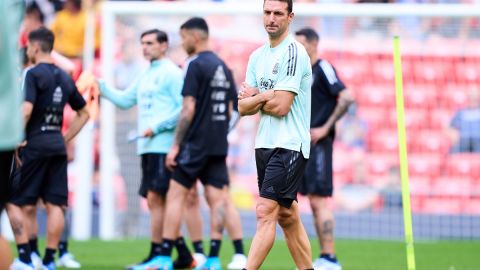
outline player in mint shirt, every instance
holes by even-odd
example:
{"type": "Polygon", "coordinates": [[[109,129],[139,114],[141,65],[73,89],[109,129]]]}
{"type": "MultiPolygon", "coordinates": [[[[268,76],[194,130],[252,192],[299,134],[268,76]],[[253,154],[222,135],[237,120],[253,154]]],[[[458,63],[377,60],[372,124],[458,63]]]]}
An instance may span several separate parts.
{"type": "MultiPolygon", "coordinates": [[[[144,32],[141,36],[141,41],[144,57],[151,62],[150,66],[130,87],[123,91],[107,86],[103,81],[99,81],[101,95],[109,100],[122,109],[127,109],[138,105],[138,128],[137,153],[141,156],[142,178],[139,194],[147,199],[151,217],[151,248],[148,257],[140,263],[131,267],[133,269],[143,269],[154,262],[161,249],[163,225],[163,215],[165,208],[165,200],[171,174],[165,166],[165,158],[173,143],[176,124],[182,105],[182,97],[181,93],[183,85],[184,77],[182,70],[166,57],[166,52],[168,48],[168,38],[165,32],[155,29],[144,32]]],[[[183,256],[187,256],[189,260],[194,261],[190,253],[184,249],[178,252],[183,256]]]]}
{"type": "Polygon", "coordinates": [[[7,193],[9,184],[8,180],[11,167],[14,149],[22,139],[22,128],[23,122],[21,116],[21,111],[22,97],[20,89],[20,70],[19,61],[20,55],[18,52],[17,39],[24,9],[23,6],[23,1],[7,0],[2,0],[0,3],[0,82],[1,87],[0,90],[0,213],[9,197],[7,193]]]}
{"type": "Polygon", "coordinates": [[[277,222],[283,229],[287,244],[298,269],[313,269],[311,259],[311,249],[308,237],[301,222],[296,197],[301,183],[306,162],[309,156],[310,140],[310,108],[312,71],[309,57],[304,47],[288,33],[289,25],[293,19],[292,0],[265,0],[263,8],[263,22],[269,37],[269,42],[252,53],[247,68],[246,80],[239,95],[239,111],[241,115],[252,115],[259,112],[261,117],[255,145],[255,150],[260,198],[257,203],[257,230],[249,251],[246,269],[255,270],[260,268],[275,240],[275,229],[277,222]]]}

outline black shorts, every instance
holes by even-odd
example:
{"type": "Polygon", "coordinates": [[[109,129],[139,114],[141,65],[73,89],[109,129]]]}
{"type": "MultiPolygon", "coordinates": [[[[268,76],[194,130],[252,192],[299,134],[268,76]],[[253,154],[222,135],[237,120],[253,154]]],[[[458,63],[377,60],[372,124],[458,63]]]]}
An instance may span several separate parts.
{"type": "Polygon", "coordinates": [[[282,207],[290,208],[294,200],[297,200],[297,193],[300,186],[305,166],[307,160],[302,156],[304,155],[300,152],[281,148],[269,149],[260,148],[255,150],[255,154],[258,178],[258,184],[260,195],[261,197],[277,201],[282,207]]]}
{"type": "Polygon", "coordinates": [[[10,194],[10,176],[13,163],[13,151],[0,151],[0,212],[2,211],[4,207],[6,202],[8,202],[10,194]]]}
{"type": "Polygon", "coordinates": [[[67,155],[57,155],[32,159],[28,158],[28,154],[23,153],[21,158],[23,163],[21,167],[15,170],[12,181],[12,189],[10,202],[18,206],[31,205],[35,205],[40,197],[45,202],[60,206],[68,206],[67,159],[67,155]]]}
{"type": "Polygon", "coordinates": [[[311,147],[310,158],[307,163],[302,185],[299,192],[303,195],[311,194],[325,197],[331,197],[333,193],[333,164],[332,160],[333,156],[333,138],[327,137],[311,147]]]}
{"type": "Polygon", "coordinates": [[[189,189],[193,187],[197,179],[201,181],[203,185],[209,185],[221,189],[229,185],[229,178],[225,155],[206,155],[198,152],[183,148],[177,157],[177,165],[173,173],[173,179],[180,184],[189,189]]]}
{"type": "Polygon", "coordinates": [[[167,192],[169,187],[169,183],[171,176],[171,172],[165,167],[166,154],[154,153],[150,153],[141,155],[142,177],[142,181],[139,190],[139,194],[146,199],[148,191],[152,191],[157,193],[162,196],[165,196],[167,192]]]}

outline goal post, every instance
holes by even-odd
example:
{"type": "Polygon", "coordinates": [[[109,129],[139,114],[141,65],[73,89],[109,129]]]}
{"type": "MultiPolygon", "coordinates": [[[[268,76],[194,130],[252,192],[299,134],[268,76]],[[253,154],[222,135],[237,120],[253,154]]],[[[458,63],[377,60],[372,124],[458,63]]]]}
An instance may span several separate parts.
{"type": "MultiPolygon", "coordinates": [[[[354,69],[368,69],[364,66],[353,67],[353,63],[365,63],[369,61],[360,57],[363,52],[369,53],[373,51],[379,54],[391,51],[391,38],[395,35],[411,34],[411,38],[401,39],[411,45],[401,50],[406,53],[421,55],[429,52],[428,42],[416,37],[407,31],[421,30],[402,27],[401,18],[415,18],[419,27],[425,20],[431,25],[430,21],[436,19],[460,19],[463,27],[463,19],[480,17],[480,7],[464,4],[453,5],[431,4],[414,5],[410,4],[326,4],[294,3],[295,19],[301,22],[294,25],[296,30],[299,26],[311,25],[313,21],[335,18],[342,21],[342,34],[322,35],[321,50],[329,52],[330,57],[335,57],[339,51],[351,54],[356,58],[350,59],[344,55],[333,63],[352,89],[366,88],[370,83],[354,69]],[[364,42],[355,47],[352,43],[361,35],[377,37],[370,43],[364,42]]],[[[216,2],[108,2],[102,3],[101,14],[102,27],[101,46],[101,68],[102,78],[109,84],[113,84],[115,80],[114,72],[117,61],[117,34],[116,23],[118,18],[142,18],[134,28],[141,26],[137,31],[157,27],[170,33],[178,33],[179,18],[187,18],[191,16],[224,16],[230,18],[229,25],[232,29],[216,30],[217,25],[210,24],[211,32],[218,36],[228,35],[230,40],[243,39],[261,44],[267,40],[261,22],[262,7],[260,1],[216,2]],[[251,29],[254,20],[256,29],[251,29]],[[153,21],[159,24],[148,24],[153,21]]],[[[100,118],[100,151],[101,155],[100,166],[100,183],[99,234],[101,239],[108,240],[123,236],[118,228],[117,213],[114,190],[114,175],[119,166],[115,160],[119,154],[118,148],[116,122],[116,109],[108,100],[102,99],[100,118]]],[[[444,48],[447,54],[479,57],[479,52],[471,48],[444,48]]],[[[468,38],[455,38],[455,42],[450,44],[477,44],[479,40],[468,38]]],[[[394,95],[393,75],[378,85],[389,85],[392,92],[384,96],[394,95]]],[[[378,74],[393,72],[393,63],[388,62],[384,70],[371,72],[378,74]]],[[[321,24],[327,31],[329,27],[339,27],[335,21],[329,21],[321,24]]],[[[225,54],[235,57],[237,52],[231,52],[225,49],[225,54]]],[[[407,117],[407,133],[411,133],[408,126],[412,120],[407,117]]],[[[249,58],[235,61],[239,66],[249,58]]],[[[383,107],[377,111],[385,112],[391,109],[383,107]]],[[[365,101],[372,103],[371,109],[375,110],[374,101],[365,101]]],[[[383,58],[374,56],[380,60],[385,62],[383,58]]],[[[380,126],[379,131],[387,129],[380,126]]],[[[368,237],[367,233],[359,237],[368,237]]],[[[433,117],[429,111],[429,117],[433,117]]]]}

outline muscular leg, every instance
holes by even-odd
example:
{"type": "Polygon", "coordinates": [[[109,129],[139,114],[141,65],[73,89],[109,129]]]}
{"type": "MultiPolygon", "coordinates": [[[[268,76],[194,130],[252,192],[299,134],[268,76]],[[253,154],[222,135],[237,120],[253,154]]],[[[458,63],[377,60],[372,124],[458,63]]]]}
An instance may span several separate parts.
{"type": "Polygon", "coordinates": [[[27,205],[22,207],[22,210],[24,214],[26,221],[26,230],[28,234],[29,239],[33,239],[37,238],[38,234],[38,226],[37,213],[37,209],[36,205],[27,205]]]}
{"type": "Polygon", "coordinates": [[[226,211],[226,224],[227,230],[229,235],[232,240],[241,239],[243,238],[243,234],[240,215],[234,204],[230,195],[229,188],[225,189],[226,211]]]}
{"type": "Polygon", "coordinates": [[[47,248],[56,250],[58,246],[60,239],[62,233],[64,228],[64,215],[62,207],[50,203],[46,203],[47,219],[47,241],[46,246],[47,248]]]}
{"type": "Polygon", "coordinates": [[[170,186],[167,195],[167,201],[164,219],[163,239],[174,240],[177,238],[180,226],[182,215],[187,195],[189,190],[174,180],[170,180],[170,186]]]}
{"type": "Polygon", "coordinates": [[[28,243],[28,233],[27,229],[28,225],[26,223],[27,221],[22,210],[22,208],[16,205],[9,203],[8,203],[6,207],[11,226],[14,234],[15,241],[17,244],[21,244],[28,243]]]}
{"type": "Polygon", "coordinates": [[[211,226],[211,240],[218,240],[222,239],[224,226],[225,226],[225,198],[224,194],[225,194],[223,189],[216,188],[210,185],[205,185],[206,198],[210,208],[211,226]]]}
{"type": "Polygon", "coordinates": [[[321,253],[331,254],[335,254],[334,243],[334,238],[333,231],[335,223],[333,214],[331,210],[328,206],[328,197],[321,197],[317,195],[309,195],[310,203],[314,218],[316,231],[318,236],[321,249],[321,253]]]}
{"type": "Polygon", "coordinates": [[[284,207],[280,207],[279,217],[278,221],[284,232],[285,237],[287,245],[292,256],[296,264],[298,269],[309,269],[313,268],[311,260],[311,249],[309,240],[303,225],[301,222],[299,214],[298,206],[297,202],[294,201],[290,209],[284,207]]]}
{"type": "Polygon", "coordinates": [[[164,223],[165,205],[165,197],[153,191],[148,191],[147,196],[147,202],[151,217],[151,223],[150,221],[151,231],[151,242],[159,244],[162,242],[162,235],[164,223]]]}
{"type": "Polygon", "coordinates": [[[256,207],[257,225],[256,232],[251,245],[248,256],[246,269],[251,270],[255,270],[259,269],[273,245],[275,239],[276,227],[280,205],[275,201],[260,197],[256,207]]]}
{"type": "Polygon", "coordinates": [[[201,215],[200,210],[200,205],[198,191],[196,185],[191,188],[187,196],[186,209],[188,209],[188,213],[184,210],[184,215],[186,223],[190,238],[192,242],[202,241],[203,233],[203,224],[201,215]]]}

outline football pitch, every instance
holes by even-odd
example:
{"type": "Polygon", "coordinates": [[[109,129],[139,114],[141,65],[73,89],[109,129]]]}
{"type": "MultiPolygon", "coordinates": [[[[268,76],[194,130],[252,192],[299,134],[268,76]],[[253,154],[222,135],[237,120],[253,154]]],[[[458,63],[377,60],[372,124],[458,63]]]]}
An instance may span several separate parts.
{"type": "MultiPolygon", "coordinates": [[[[406,263],[405,246],[403,242],[356,240],[337,240],[337,252],[342,263],[344,270],[406,270],[406,263]]],[[[82,264],[82,269],[117,270],[141,259],[146,255],[150,244],[146,238],[141,240],[127,240],[106,242],[98,240],[92,240],[84,242],[70,241],[69,246],[70,250],[82,264]]],[[[418,270],[480,270],[480,241],[440,241],[438,242],[419,242],[415,244],[416,261],[418,270]]],[[[272,270],[294,270],[295,266],[288,252],[288,248],[283,240],[277,240],[261,269],[272,270]]],[[[224,267],[229,263],[233,250],[230,240],[224,239],[222,243],[221,257],[224,267]]],[[[318,254],[318,243],[312,242],[313,254],[318,254]]],[[[251,241],[246,241],[245,246],[249,246],[251,241]]],[[[205,241],[205,247],[208,252],[208,243],[205,241]]],[[[39,247],[43,247],[43,240],[39,247]]]]}

